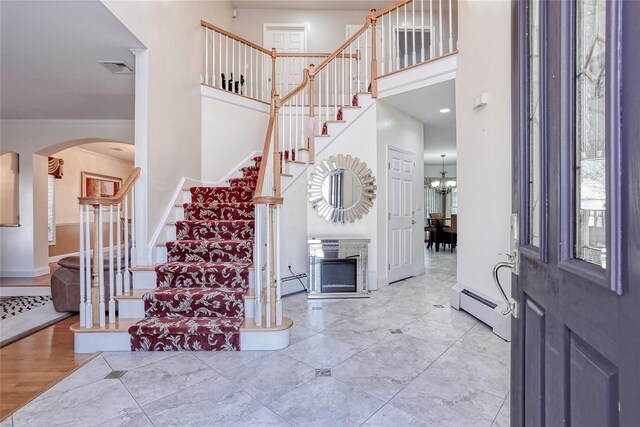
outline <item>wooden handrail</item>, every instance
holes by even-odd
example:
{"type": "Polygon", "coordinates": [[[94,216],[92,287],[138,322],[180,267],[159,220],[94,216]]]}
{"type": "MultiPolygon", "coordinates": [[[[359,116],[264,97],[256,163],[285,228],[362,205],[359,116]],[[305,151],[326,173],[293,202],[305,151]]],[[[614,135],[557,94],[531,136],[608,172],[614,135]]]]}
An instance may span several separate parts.
{"type": "Polygon", "coordinates": [[[262,195],[264,181],[266,170],[266,165],[272,136],[274,127],[275,119],[275,98],[273,99],[269,117],[268,127],[262,154],[262,158],[261,162],[256,186],[255,195],[260,196],[262,195]]]}
{"type": "Polygon", "coordinates": [[[129,192],[140,175],[141,171],[141,167],[136,167],[130,174],[122,186],[121,186],[116,195],[107,197],[78,197],[79,203],[81,205],[97,205],[112,206],[120,204],[128,192],[129,192]]]}
{"type": "Polygon", "coordinates": [[[314,75],[318,74],[323,68],[327,66],[327,64],[333,60],[364,32],[366,31],[370,24],[370,16],[367,16],[367,19],[365,23],[362,28],[355,33],[348,39],[333,53],[329,56],[320,64],[316,66],[314,71],[314,75]]]}
{"type": "Polygon", "coordinates": [[[247,40],[232,33],[214,25],[207,22],[201,19],[201,26],[205,27],[222,34],[232,39],[254,48],[270,56],[272,54],[270,50],[265,49],[265,48],[247,40]]]}
{"type": "Polygon", "coordinates": [[[380,11],[376,11],[373,15],[373,17],[377,19],[381,17],[383,15],[393,11],[407,4],[412,2],[414,0],[400,0],[400,1],[380,11]]]}
{"type": "Polygon", "coordinates": [[[303,72],[303,79],[302,81],[299,85],[283,98],[281,99],[279,105],[277,106],[281,106],[285,104],[292,98],[296,95],[306,87],[309,80],[309,69],[305,68],[303,72]]]}

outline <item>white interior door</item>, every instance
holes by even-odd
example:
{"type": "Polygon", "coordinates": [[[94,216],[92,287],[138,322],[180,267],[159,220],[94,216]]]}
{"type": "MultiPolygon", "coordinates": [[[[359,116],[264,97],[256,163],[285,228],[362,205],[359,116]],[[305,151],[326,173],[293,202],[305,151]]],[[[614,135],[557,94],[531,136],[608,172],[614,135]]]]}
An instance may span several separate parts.
{"type": "MultiPolygon", "coordinates": [[[[265,24],[264,31],[264,46],[271,48],[275,48],[277,52],[288,53],[302,53],[306,52],[306,30],[304,25],[265,24]]],[[[276,63],[276,79],[278,92],[281,96],[285,95],[295,88],[302,80],[302,72],[305,66],[305,61],[301,58],[280,58],[276,63]]]]}
{"type": "Polygon", "coordinates": [[[413,254],[413,226],[415,222],[412,209],[413,203],[413,188],[414,154],[389,147],[387,151],[388,165],[388,222],[388,260],[389,266],[388,281],[393,282],[413,275],[414,268],[412,264],[413,254]]]}

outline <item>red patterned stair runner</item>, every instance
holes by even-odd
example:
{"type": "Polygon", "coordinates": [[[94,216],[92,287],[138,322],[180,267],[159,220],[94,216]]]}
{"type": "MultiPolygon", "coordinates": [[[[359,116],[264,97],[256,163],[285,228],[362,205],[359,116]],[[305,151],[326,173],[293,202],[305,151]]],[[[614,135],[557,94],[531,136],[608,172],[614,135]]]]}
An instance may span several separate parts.
{"type": "Polygon", "coordinates": [[[261,159],[256,157],[252,166],[242,168],[243,177],[229,179],[230,187],[194,187],[190,189],[192,202],[184,204],[185,219],[176,223],[176,241],[166,243],[168,262],[155,267],[158,287],[144,295],[145,318],[129,328],[132,351],[161,351],[194,350],[215,351],[240,349],[240,328],[244,319],[244,296],[249,286],[249,267],[252,263],[254,236],[254,208],[252,201],[261,159]]]}

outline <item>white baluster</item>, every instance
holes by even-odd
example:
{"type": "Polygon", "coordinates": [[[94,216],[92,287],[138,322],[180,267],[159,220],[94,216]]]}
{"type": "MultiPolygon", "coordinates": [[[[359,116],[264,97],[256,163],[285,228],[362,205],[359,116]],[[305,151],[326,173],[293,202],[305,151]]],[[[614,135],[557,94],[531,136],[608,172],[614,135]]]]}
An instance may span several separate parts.
{"type": "Polygon", "coordinates": [[[449,8],[448,12],[449,22],[449,49],[448,53],[452,52],[453,50],[453,35],[452,14],[452,2],[453,1],[449,0],[449,8]]]}
{"type": "Polygon", "coordinates": [[[407,11],[407,7],[405,4],[404,9],[404,25],[403,23],[404,29],[404,61],[403,68],[408,66],[408,30],[407,11]]]}
{"type": "Polygon", "coordinates": [[[205,68],[204,83],[208,85],[209,83],[209,59],[208,34],[208,30],[205,26],[204,28],[205,54],[205,68]]]}
{"type": "Polygon", "coordinates": [[[80,269],[80,290],[79,288],[80,300],[79,312],[80,316],[80,327],[85,327],[86,323],[85,322],[86,309],[85,296],[85,266],[84,243],[84,236],[83,205],[80,205],[79,239],[80,269]]]}
{"type": "Polygon", "coordinates": [[[323,80],[322,76],[322,72],[318,74],[317,73],[316,78],[318,86],[318,111],[316,115],[320,116],[317,120],[318,127],[317,132],[318,136],[321,132],[321,125],[322,119],[321,121],[322,113],[322,80],[323,80]]]}
{"type": "Polygon", "coordinates": [[[114,230],[113,223],[113,206],[110,205],[109,208],[109,293],[110,297],[109,302],[109,323],[111,324],[115,323],[116,316],[115,313],[114,286],[115,286],[114,267],[114,255],[113,234],[114,230]]]}
{"type": "Polygon", "coordinates": [[[368,92],[369,82],[369,76],[368,71],[371,64],[370,65],[369,54],[369,49],[368,42],[370,37],[369,36],[369,29],[368,29],[364,32],[365,48],[365,52],[364,75],[364,92],[368,92]]]}
{"type": "Polygon", "coordinates": [[[421,8],[420,6],[421,12],[421,61],[424,62],[425,60],[425,38],[424,17],[424,0],[420,0],[421,2],[421,8]]]}
{"type": "Polygon", "coordinates": [[[90,218],[90,206],[86,205],[85,236],[85,247],[86,253],[84,254],[85,258],[85,278],[87,301],[85,319],[86,327],[90,329],[93,325],[93,311],[91,299],[91,282],[92,278],[91,273],[92,264],[91,259],[90,218]]]}
{"type": "Polygon", "coordinates": [[[122,232],[121,227],[121,203],[117,205],[116,212],[117,225],[116,230],[117,233],[116,238],[116,242],[117,246],[116,249],[117,254],[116,265],[116,294],[120,296],[123,294],[123,278],[122,267],[121,258],[122,260],[121,235],[122,232]]]}
{"type": "Polygon", "coordinates": [[[433,0],[429,0],[430,4],[430,25],[429,29],[430,37],[430,59],[433,59],[435,56],[434,32],[433,21],[433,0]]]}
{"type": "Polygon", "coordinates": [[[98,237],[100,253],[96,254],[94,252],[94,257],[98,255],[99,275],[98,273],[99,281],[99,324],[102,329],[105,325],[105,304],[104,295],[105,291],[104,272],[104,247],[103,236],[104,232],[103,227],[103,207],[101,204],[99,207],[99,239],[98,237]]]}
{"type": "Polygon", "coordinates": [[[442,0],[439,0],[439,32],[439,56],[442,56],[443,52],[443,33],[442,12],[442,0]]]}
{"type": "Polygon", "coordinates": [[[415,1],[413,1],[412,4],[412,44],[413,42],[412,51],[412,64],[416,64],[417,63],[416,52],[416,40],[415,35],[416,31],[415,20],[415,1]]]}
{"type": "Polygon", "coordinates": [[[394,35],[397,40],[396,40],[394,44],[396,56],[396,65],[395,69],[397,70],[400,69],[400,46],[399,42],[400,32],[400,27],[399,20],[400,8],[396,9],[396,29],[394,35]]]}
{"type": "Polygon", "coordinates": [[[129,216],[128,207],[128,195],[126,195],[124,199],[124,203],[123,207],[124,211],[124,258],[123,283],[123,289],[124,293],[129,293],[130,289],[130,285],[129,256],[129,227],[128,214],[129,216]]]}
{"type": "Polygon", "coordinates": [[[270,241],[272,223],[271,225],[270,208],[267,204],[266,209],[266,277],[266,288],[265,290],[266,296],[265,313],[266,327],[269,328],[271,327],[271,288],[272,284],[271,275],[271,255],[270,246],[273,242],[270,241]]]}
{"type": "Polygon", "coordinates": [[[280,206],[275,206],[276,224],[276,228],[275,232],[276,246],[275,250],[276,256],[276,264],[275,262],[276,270],[276,311],[275,315],[276,319],[276,325],[278,326],[282,324],[282,319],[283,315],[282,311],[281,288],[281,278],[280,237],[280,206]]]}
{"type": "Polygon", "coordinates": [[[347,103],[346,105],[351,105],[353,94],[353,44],[352,42],[349,46],[349,60],[348,58],[349,64],[349,89],[347,103]]]}
{"type": "Polygon", "coordinates": [[[210,80],[211,85],[215,87],[216,85],[216,62],[215,60],[216,56],[215,43],[216,33],[215,31],[211,31],[211,62],[212,72],[210,80]]]}
{"type": "Polygon", "coordinates": [[[389,46],[387,50],[388,52],[388,63],[387,67],[389,72],[393,72],[394,54],[393,56],[394,48],[394,40],[392,30],[393,30],[392,19],[392,12],[390,12],[388,19],[388,36],[389,46]]]}
{"type": "Polygon", "coordinates": [[[360,92],[360,64],[362,61],[362,53],[360,50],[360,37],[359,35],[356,39],[356,51],[358,54],[358,59],[356,63],[356,75],[358,76],[356,84],[356,92],[360,92]]]}
{"type": "Polygon", "coordinates": [[[235,68],[235,51],[236,41],[232,39],[231,43],[232,55],[231,53],[232,59],[232,68],[231,77],[233,77],[232,81],[230,82],[231,86],[231,92],[235,94],[234,90],[233,79],[238,79],[236,75],[235,68]]]}
{"type": "Polygon", "coordinates": [[[131,189],[130,198],[131,196],[131,248],[132,246],[131,253],[131,267],[137,267],[137,244],[135,220],[136,217],[135,212],[135,184],[131,189]]]}
{"type": "MultiPolygon", "coordinates": [[[[240,81],[242,81],[242,76],[246,74],[245,82],[249,77],[247,73],[248,68],[247,57],[247,47],[249,47],[245,44],[243,44],[244,48],[244,58],[243,65],[242,70],[243,68],[243,73],[241,73],[241,76],[240,81]]],[[[239,90],[241,94],[246,95],[245,91],[243,90],[243,86],[241,82],[239,90]]]]}
{"type": "Polygon", "coordinates": [[[262,326],[262,306],[261,302],[262,274],[262,249],[263,245],[262,236],[262,226],[261,205],[256,205],[254,209],[255,220],[254,224],[255,230],[254,259],[254,280],[255,278],[254,289],[255,296],[254,303],[255,322],[257,326],[262,326]]]}
{"type": "Polygon", "coordinates": [[[329,71],[330,63],[326,66],[324,73],[326,77],[325,91],[326,99],[325,118],[325,122],[329,120],[329,115],[330,93],[330,75],[329,71]]]}
{"type": "Polygon", "coordinates": [[[218,63],[219,67],[217,79],[219,76],[220,80],[220,84],[216,86],[219,88],[223,87],[222,86],[222,80],[221,73],[226,72],[223,67],[222,58],[222,50],[223,52],[222,45],[222,34],[219,34],[218,39],[219,44],[218,49],[218,57],[219,55],[218,63]]]}
{"type": "Polygon", "coordinates": [[[385,66],[386,62],[385,51],[385,28],[384,24],[385,20],[385,15],[382,15],[381,24],[381,73],[379,73],[379,76],[385,74],[385,66]]]}
{"type": "Polygon", "coordinates": [[[230,75],[229,74],[229,65],[228,61],[229,57],[229,37],[225,35],[225,61],[224,72],[226,79],[226,87],[222,89],[228,90],[229,84],[230,75]]]}

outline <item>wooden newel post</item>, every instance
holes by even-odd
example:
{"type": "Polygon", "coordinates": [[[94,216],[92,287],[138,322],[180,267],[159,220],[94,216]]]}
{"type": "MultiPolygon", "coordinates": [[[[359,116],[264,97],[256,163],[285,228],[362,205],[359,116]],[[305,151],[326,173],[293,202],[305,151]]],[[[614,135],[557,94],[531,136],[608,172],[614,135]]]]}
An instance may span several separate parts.
{"type": "Polygon", "coordinates": [[[375,14],[376,8],[371,10],[370,18],[372,33],[372,40],[371,44],[372,48],[371,53],[372,56],[371,61],[371,94],[372,98],[377,98],[377,57],[376,34],[376,26],[377,18],[375,14]]]}
{"type": "Polygon", "coordinates": [[[309,72],[310,85],[309,94],[309,102],[310,106],[309,115],[309,127],[308,146],[309,164],[314,164],[315,144],[315,79],[315,65],[310,63],[309,72]]]}
{"type": "Polygon", "coordinates": [[[272,62],[272,67],[271,88],[271,94],[272,98],[276,95],[277,91],[276,90],[276,62],[277,56],[276,49],[272,48],[271,54],[272,62]]]}
{"type": "Polygon", "coordinates": [[[91,284],[92,320],[94,326],[99,325],[100,319],[99,306],[100,308],[100,292],[101,292],[99,280],[99,265],[100,261],[99,257],[102,256],[102,249],[99,244],[100,225],[99,223],[100,219],[99,215],[100,209],[100,205],[93,205],[94,213],[93,253],[93,259],[91,269],[91,275],[92,279],[91,284]]]}

